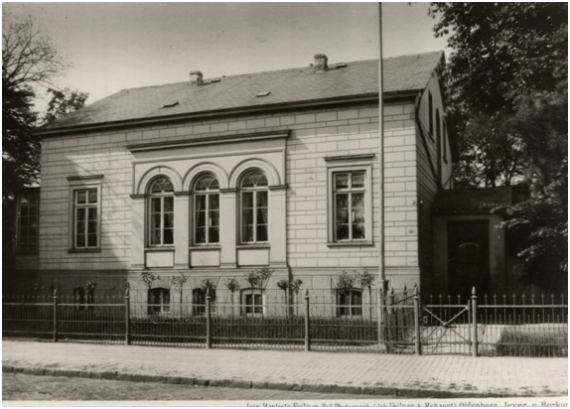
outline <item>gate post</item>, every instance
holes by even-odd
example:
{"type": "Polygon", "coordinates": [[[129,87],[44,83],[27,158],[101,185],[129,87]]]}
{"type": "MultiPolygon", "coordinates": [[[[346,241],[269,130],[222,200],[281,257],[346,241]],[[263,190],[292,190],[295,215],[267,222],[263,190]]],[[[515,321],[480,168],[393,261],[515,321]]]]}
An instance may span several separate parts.
{"type": "Polygon", "coordinates": [[[415,355],[422,355],[421,346],[421,339],[420,316],[420,300],[418,286],[415,287],[415,292],[413,300],[414,308],[414,323],[415,345],[415,355]]]}
{"type": "Polygon", "coordinates": [[[472,356],[477,358],[478,354],[478,339],[477,316],[477,299],[476,290],[474,286],[472,289],[471,303],[472,307],[471,311],[472,313],[472,336],[471,334],[472,342],[472,356]]]}
{"type": "Polygon", "coordinates": [[[130,292],[128,286],[125,291],[125,342],[126,346],[131,344],[130,323],[130,292]]]}
{"type": "Polygon", "coordinates": [[[309,291],[307,288],[305,298],[305,352],[309,352],[311,348],[310,341],[310,302],[309,291]]]}
{"type": "Polygon", "coordinates": [[[58,333],[57,329],[58,325],[58,314],[57,316],[58,308],[57,309],[58,302],[57,289],[54,289],[53,296],[53,342],[58,342],[58,333]]]}
{"type": "Polygon", "coordinates": [[[211,302],[210,291],[208,287],[206,295],[206,347],[207,349],[211,349],[211,302]]]}

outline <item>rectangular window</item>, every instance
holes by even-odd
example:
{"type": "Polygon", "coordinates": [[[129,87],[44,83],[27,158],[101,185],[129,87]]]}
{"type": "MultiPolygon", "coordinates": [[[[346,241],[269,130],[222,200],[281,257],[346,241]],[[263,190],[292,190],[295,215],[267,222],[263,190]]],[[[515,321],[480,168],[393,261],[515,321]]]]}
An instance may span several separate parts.
{"type": "Polygon", "coordinates": [[[200,244],[219,243],[219,194],[204,194],[202,195],[196,195],[195,202],[195,243],[200,244]]]}
{"type": "Polygon", "coordinates": [[[75,189],[73,195],[74,213],[74,228],[73,232],[74,242],[74,248],[79,249],[99,248],[99,196],[97,187],[87,189],[75,189]]]}
{"type": "Polygon", "coordinates": [[[37,189],[25,191],[17,203],[17,213],[16,250],[20,252],[38,252],[39,221],[39,190],[37,189]]]}
{"type": "Polygon", "coordinates": [[[365,171],[355,171],[353,172],[341,172],[333,174],[334,184],[333,188],[334,204],[334,241],[340,241],[366,240],[366,210],[365,206],[366,200],[365,171]]]}
{"type": "Polygon", "coordinates": [[[362,292],[359,290],[346,290],[342,291],[337,291],[337,317],[348,316],[362,316],[362,292]]]}
{"type": "Polygon", "coordinates": [[[247,289],[243,289],[241,295],[242,293],[242,315],[261,315],[263,311],[263,295],[260,290],[254,289],[255,290],[247,289]]]}

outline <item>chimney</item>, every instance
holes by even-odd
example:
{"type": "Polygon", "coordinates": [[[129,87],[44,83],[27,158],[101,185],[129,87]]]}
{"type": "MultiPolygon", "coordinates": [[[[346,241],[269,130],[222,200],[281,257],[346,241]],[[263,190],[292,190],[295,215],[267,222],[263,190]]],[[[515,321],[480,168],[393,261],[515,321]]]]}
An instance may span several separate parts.
{"type": "Polygon", "coordinates": [[[203,74],[199,71],[191,71],[190,74],[190,84],[192,85],[196,85],[200,86],[203,85],[203,74]]]}
{"type": "Polygon", "coordinates": [[[314,65],[316,69],[316,72],[323,72],[327,71],[328,67],[327,63],[328,59],[326,55],[324,54],[316,54],[314,57],[315,61],[314,65]]]}

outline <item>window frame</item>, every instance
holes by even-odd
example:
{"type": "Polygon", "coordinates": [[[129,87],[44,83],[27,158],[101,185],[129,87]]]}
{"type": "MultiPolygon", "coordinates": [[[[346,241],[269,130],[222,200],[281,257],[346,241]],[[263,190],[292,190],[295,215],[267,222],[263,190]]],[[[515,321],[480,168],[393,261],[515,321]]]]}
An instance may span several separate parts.
{"type": "Polygon", "coordinates": [[[220,184],[216,175],[209,173],[205,173],[197,176],[193,185],[192,193],[192,245],[205,247],[210,246],[219,246],[221,242],[220,238],[221,228],[221,211],[220,213],[221,197],[220,184]],[[206,218],[208,221],[210,209],[210,197],[217,194],[218,198],[218,242],[210,242],[209,232],[210,226],[206,226],[205,231],[206,241],[202,243],[198,243],[197,238],[197,232],[198,228],[197,221],[197,200],[198,196],[206,196],[205,205],[206,203],[205,212],[206,218]],[[206,190],[197,191],[196,187],[199,181],[205,177],[211,177],[215,179],[218,184],[218,189],[206,190]]]}
{"type": "Polygon", "coordinates": [[[363,318],[364,310],[364,302],[363,297],[364,291],[359,288],[353,288],[344,290],[338,289],[336,290],[335,299],[335,316],[338,318],[363,318]],[[360,304],[353,305],[352,303],[354,294],[359,294],[360,304]],[[348,304],[341,304],[341,297],[346,295],[344,293],[348,293],[345,299],[348,298],[349,302],[348,304]],[[360,312],[355,314],[353,310],[357,310],[360,312]],[[348,311],[348,314],[342,313],[348,311]]]}
{"type": "Polygon", "coordinates": [[[169,248],[174,247],[175,238],[174,237],[175,203],[175,190],[174,185],[169,177],[165,175],[159,175],[150,181],[147,188],[147,228],[146,226],[147,234],[147,244],[149,248],[169,248]],[[172,197],[172,213],[173,217],[172,238],[172,243],[164,244],[164,222],[165,218],[164,205],[164,199],[172,197]],[[153,231],[152,226],[152,218],[153,214],[152,209],[152,200],[156,198],[160,198],[160,217],[161,223],[160,230],[160,243],[156,244],[152,244],[152,235],[153,231]],[[172,186],[172,192],[151,193],[152,186],[160,179],[167,179],[172,186]]]}
{"type": "Polygon", "coordinates": [[[266,309],[265,290],[258,288],[253,288],[245,288],[240,290],[240,316],[247,316],[256,317],[266,314],[266,309]],[[253,295],[253,303],[251,304],[246,303],[247,298],[248,294],[249,296],[253,295]],[[256,296],[260,296],[261,303],[256,305],[256,296]],[[248,312],[248,308],[253,310],[250,312],[248,312]]]}
{"type": "Polygon", "coordinates": [[[80,253],[101,252],[101,240],[102,242],[101,226],[103,210],[102,195],[102,175],[94,175],[96,176],[80,177],[67,177],[71,184],[69,192],[69,246],[68,253],[80,253]],[[77,192],[83,190],[97,190],[97,228],[96,232],[97,240],[97,246],[92,246],[78,247],[76,244],[76,204],[75,200],[77,192]]]}
{"type": "Polygon", "coordinates": [[[160,287],[152,288],[147,290],[147,315],[163,315],[170,314],[171,310],[170,311],[171,306],[170,301],[171,301],[170,290],[166,288],[160,287]],[[152,299],[150,295],[154,293],[159,293],[159,299],[160,303],[150,303],[152,299]]]}
{"type": "MultiPolygon", "coordinates": [[[[201,288],[202,287],[197,287],[192,290],[192,315],[197,316],[202,316],[206,314],[207,298],[206,300],[207,295],[207,291],[201,288]],[[199,298],[204,302],[196,302],[196,298],[200,297],[199,298]]],[[[210,289],[210,304],[213,310],[216,299],[216,289],[210,289]]]]}
{"type": "Polygon", "coordinates": [[[327,192],[328,212],[328,221],[327,225],[328,233],[328,247],[347,246],[370,246],[374,245],[373,219],[372,208],[373,204],[372,177],[372,166],[371,157],[366,161],[353,159],[353,163],[345,163],[352,160],[348,157],[343,163],[333,164],[329,163],[327,170],[327,174],[328,188],[327,192]],[[364,224],[365,228],[365,237],[362,239],[340,240],[336,239],[336,223],[335,180],[335,175],[341,173],[356,173],[359,172],[364,172],[364,187],[362,191],[364,192],[365,220],[364,224]]]}
{"type": "Polygon", "coordinates": [[[249,169],[244,172],[240,179],[239,184],[239,244],[247,246],[250,245],[268,245],[270,240],[270,219],[269,215],[270,207],[269,181],[265,172],[259,169],[249,169]],[[257,230],[258,226],[257,221],[257,215],[258,211],[257,202],[257,196],[258,192],[266,192],[267,198],[267,240],[257,240],[257,230]],[[243,215],[244,205],[244,193],[249,193],[253,192],[253,197],[252,201],[253,207],[253,241],[245,241],[244,236],[244,219],[243,215]],[[243,181],[253,173],[259,173],[265,178],[267,185],[259,187],[243,187],[243,181]]]}
{"type": "Polygon", "coordinates": [[[16,202],[16,219],[14,235],[15,236],[14,245],[14,251],[18,254],[39,254],[39,238],[40,216],[40,192],[39,188],[30,188],[23,191],[21,195],[18,195],[16,202]],[[30,211],[31,206],[26,206],[27,211],[25,217],[22,213],[23,203],[24,198],[29,204],[32,197],[35,202],[36,212],[32,215],[30,211]],[[36,227],[35,238],[29,234],[30,232],[30,215],[34,216],[36,220],[36,227]],[[26,246],[21,246],[22,228],[21,224],[23,219],[27,220],[25,227],[26,233],[26,246]],[[33,238],[34,244],[33,248],[30,247],[30,238],[33,238]]]}

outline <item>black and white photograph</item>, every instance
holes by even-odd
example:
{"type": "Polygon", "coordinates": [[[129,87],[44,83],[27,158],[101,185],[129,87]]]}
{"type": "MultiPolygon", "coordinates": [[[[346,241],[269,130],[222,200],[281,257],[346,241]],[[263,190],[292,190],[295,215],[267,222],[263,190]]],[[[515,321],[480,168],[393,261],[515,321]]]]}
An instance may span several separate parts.
{"type": "Polygon", "coordinates": [[[568,6],[567,2],[427,3],[390,2],[346,3],[93,3],[3,2],[2,91],[3,95],[2,308],[2,406],[43,405],[307,407],[346,406],[568,406],[568,6]]]}

